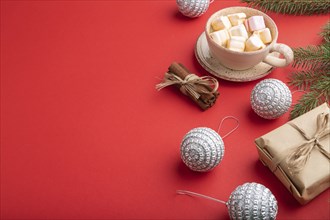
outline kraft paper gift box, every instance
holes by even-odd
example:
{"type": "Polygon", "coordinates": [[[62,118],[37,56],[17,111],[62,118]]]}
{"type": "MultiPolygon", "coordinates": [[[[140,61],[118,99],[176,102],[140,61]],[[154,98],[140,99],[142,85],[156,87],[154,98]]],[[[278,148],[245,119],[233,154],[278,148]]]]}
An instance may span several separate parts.
{"type": "Polygon", "coordinates": [[[298,117],[270,132],[256,139],[255,141],[261,162],[270,169],[300,203],[305,204],[324,191],[330,186],[330,142],[329,107],[326,102],[316,108],[298,117]]]}

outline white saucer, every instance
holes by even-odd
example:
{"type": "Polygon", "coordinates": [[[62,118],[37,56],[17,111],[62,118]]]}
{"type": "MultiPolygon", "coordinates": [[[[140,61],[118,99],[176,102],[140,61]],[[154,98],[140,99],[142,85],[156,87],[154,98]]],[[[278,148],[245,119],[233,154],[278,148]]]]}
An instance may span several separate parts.
{"type": "MultiPolygon", "coordinates": [[[[225,80],[239,82],[243,82],[252,81],[263,77],[269,74],[274,68],[274,67],[262,62],[252,68],[245,70],[233,70],[225,67],[218,62],[210,53],[206,37],[205,32],[203,32],[198,39],[195,48],[195,55],[198,61],[203,68],[211,74],[217,77],[225,80]]],[[[272,55],[278,57],[279,53],[273,51],[272,55]]]]}

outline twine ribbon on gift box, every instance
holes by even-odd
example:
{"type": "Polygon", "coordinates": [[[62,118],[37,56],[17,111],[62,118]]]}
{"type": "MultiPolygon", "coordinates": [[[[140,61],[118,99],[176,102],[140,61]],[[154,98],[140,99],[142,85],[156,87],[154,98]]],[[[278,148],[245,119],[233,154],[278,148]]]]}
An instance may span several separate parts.
{"type": "Polygon", "coordinates": [[[320,113],[317,117],[317,128],[314,136],[310,137],[306,133],[303,129],[299,127],[295,124],[290,122],[288,124],[297,130],[305,140],[298,145],[284,152],[277,157],[273,157],[273,164],[275,169],[285,158],[289,171],[293,174],[297,174],[303,169],[310,157],[311,153],[314,148],[320,152],[330,161],[330,153],[325,150],[324,146],[321,145],[320,140],[330,134],[329,119],[329,113],[320,113]]]}

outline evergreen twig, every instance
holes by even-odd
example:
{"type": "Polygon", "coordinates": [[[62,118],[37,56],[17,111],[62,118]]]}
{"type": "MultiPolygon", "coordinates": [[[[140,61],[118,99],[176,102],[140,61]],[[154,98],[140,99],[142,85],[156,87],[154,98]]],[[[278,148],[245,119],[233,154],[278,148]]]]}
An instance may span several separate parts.
{"type": "Polygon", "coordinates": [[[289,75],[289,80],[290,78],[289,85],[296,87],[300,90],[306,90],[317,81],[322,77],[327,75],[327,71],[320,69],[316,71],[314,70],[303,70],[294,72],[289,75]]]}
{"type": "Polygon", "coordinates": [[[310,88],[311,91],[317,91],[319,95],[319,98],[323,97],[321,98],[325,99],[322,101],[329,101],[330,95],[330,75],[328,71],[328,74],[323,76],[319,76],[321,77],[311,85],[310,88]]]}
{"type": "Polygon", "coordinates": [[[329,104],[330,98],[330,41],[329,37],[330,31],[330,22],[327,22],[320,34],[323,38],[323,44],[318,46],[309,46],[305,48],[298,48],[294,49],[295,61],[294,59],[293,67],[301,69],[294,72],[289,76],[289,84],[300,89],[307,91],[309,91],[301,97],[297,104],[295,104],[293,109],[290,114],[290,118],[292,119],[311,110],[324,102],[328,102],[329,104]]]}
{"type": "Polygon", "coordinates": [[[330,59],[330,47],[327,42],[326,44],[317,46],[308,46],[305,48],[295,48],[294,50],[294,54],[295,58],[293,63],[292,66],[298,68],[298,67],[303,68],[311,69],[322,68],[320,69],[329,67],[330,59]]]}
{"type": "Polygon", "coordinates": [[[273,11],[279,13],[287,14],[302,15],[325,14],[329,13],[330,11],[330,7],[329,0],[242,0],[240,1],[246,3],[251,7],[253,7],[258,8],[265,11],[273,11]]]}
{"type": "MultiPolygon", "coordinates": [[[[328,22],[323,28],[322,32],[320,33],[321,37],[323,37],[325,43],[330,43],[330,22],[328,22]]],[[[330,0],[329,3],[330,5],[330,0]]]]}
{"type": "Polygon", "coordinates": [[[290,118],[292,119],[297,117],[315,108],[322,103],[318,98],[319,94],[315,91],[311,91],[303,95],[299,100],[297,104],[296,103],[293,109],[290,113],[290,118]]]}

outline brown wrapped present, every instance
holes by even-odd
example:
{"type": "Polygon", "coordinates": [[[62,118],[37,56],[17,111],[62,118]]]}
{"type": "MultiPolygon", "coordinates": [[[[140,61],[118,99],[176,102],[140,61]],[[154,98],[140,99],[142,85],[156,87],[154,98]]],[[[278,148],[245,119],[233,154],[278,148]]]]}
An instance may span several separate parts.
{"type": "Polygon", "coordinates": [[[301,204],[305,204],[330,187],[330,142],[329,107],[326,102],[318,107],[264,135],[255,140],[258,149],[259,157],[263,164],[269,167],[269,168],[286,187],[301,204]]]}

